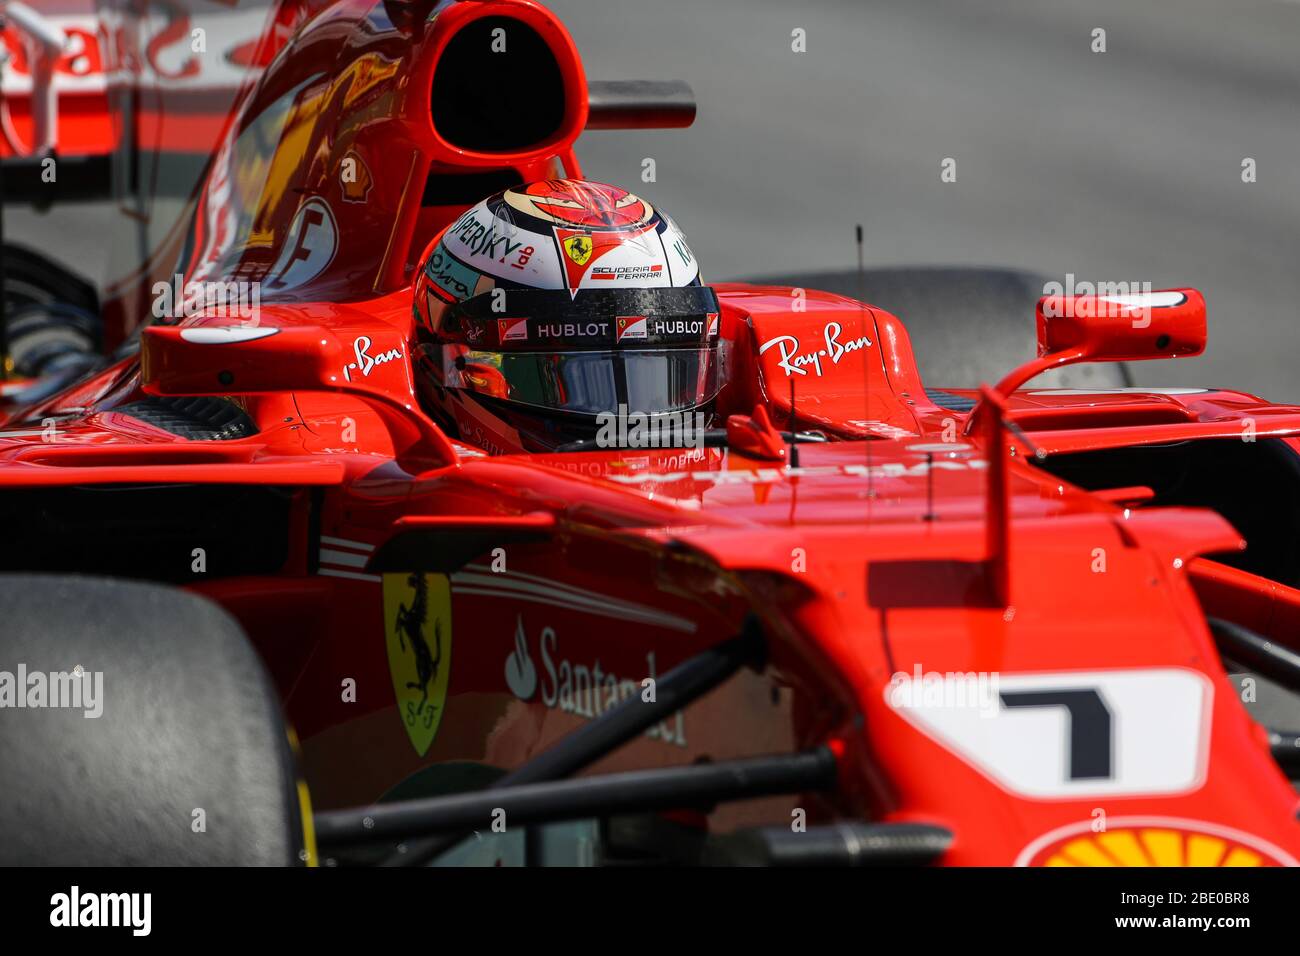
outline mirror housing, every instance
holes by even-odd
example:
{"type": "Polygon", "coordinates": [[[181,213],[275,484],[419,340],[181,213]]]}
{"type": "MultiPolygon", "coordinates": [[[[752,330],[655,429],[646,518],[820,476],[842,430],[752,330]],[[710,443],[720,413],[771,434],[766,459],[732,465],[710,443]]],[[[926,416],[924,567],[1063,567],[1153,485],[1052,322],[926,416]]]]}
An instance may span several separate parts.
{"type": "Polygon", "coordinates": [[[1203,353],[1207,339],[1205,298],[1195,289],[1184,288],[1126,295],[1045,296],[1038,301],[1036,311],[1038,358],[1012,371],[995,388],[1001,395],[1008,396],[1038,374],[1073,363],[1096,361],[1134,361],[1192,356],[1203,353]]]}
{"type": "Polygon", "coordinates": [[[1036,310],[1039,357],[1081,349],[1087,354],[1081,361],[1132,361],[1197,355],[1204,351],[1207,338],[1205,302],[1200,293],[1192,289],[1178,289],[1158,292],[1110,296],[1049,296],[1039,299],[1036,310]]]}
{"type": "Polygon", "coordinates": [[[146,328],[141,335],[141,388],[148,394],[162,396],[231,395],[301,391],[334,391],[347,393],[366,403],[381,417],[393,441],[394,455],[405,468],[421,471],[457,463],[459,458],[447,437],[420,409],[415,399],[406,342],[394,334],[390,340],[379,341],[373,332],[348,331],[341,338],[336,329],[304,325],[159,325],[146,328]]]}
{"type": "Polygon", "coordinates": [[[337,373],[344,365],[342,346],[333,333],[317,327],[292,327],[225,325],[196,325],[192,326],[153,326],[142,331],[140,352],[142,386],[147,393],[164,396],[220,394],[252,394],[273,391],[333,390],[339,386],[337,373]]]}
{"type": "MultiPolygon", "coordinates": [[[[1206,307],[1203,296],[1195,289],[1185,288],[1127,295],[1043,296],[1036,305],[1038,357],[1011,371],[991,391],[1005,400],[1032,378],[1046,371],[1075,363],[1093,361],[1135,361],[1201,355],[1207,342],[1206,307]]],[[[980,419],[991,414],[989,397],[985,394],[970,413],[963,432],[973,434],[980,419]]]]}

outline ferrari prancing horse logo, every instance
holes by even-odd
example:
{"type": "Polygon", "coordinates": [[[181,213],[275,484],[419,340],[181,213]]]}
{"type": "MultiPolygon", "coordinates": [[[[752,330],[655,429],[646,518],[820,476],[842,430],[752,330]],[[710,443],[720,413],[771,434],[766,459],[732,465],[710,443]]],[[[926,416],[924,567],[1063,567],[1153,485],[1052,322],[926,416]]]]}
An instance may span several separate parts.
{"type": "Polygon", "coordinates": [[[563,247],[568,257],[579,266],[584,266],[590,258],[592,253],[592,244],[591,237],[587,235],[574,235],[562,240],[563,247]]]}
{"type": "Polygon", "coordinates": [[[394,573],[383,575],[383,596],[387,652],[399,715],[418,755],[423,757],[435,738],[442,716],[448,685],[451,643],[451,600],[449,578],[444,574],[394,573]]]}

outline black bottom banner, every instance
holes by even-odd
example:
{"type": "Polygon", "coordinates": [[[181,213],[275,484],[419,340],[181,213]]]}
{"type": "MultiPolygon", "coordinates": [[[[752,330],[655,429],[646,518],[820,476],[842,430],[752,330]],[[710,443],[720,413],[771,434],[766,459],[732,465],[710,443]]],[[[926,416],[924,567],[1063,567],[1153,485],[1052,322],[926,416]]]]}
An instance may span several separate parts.
{"type": "Polygon", "coordinates": [[[278,942],[337,944],[345,940],[427,939],[449,930],[508,938],[563,931],[586,935],[599,926],[617,934],[721,935],[742,940],[752,928],[764,934],[775,924],[833,934],[845,931],[907,933],[926,943],[966,938],[974,945],[1003,940],[1075,940],[1082,937],[1140,938],[1149,943],[1193,932],[1226,944],[1254,933],[1287,933],[1293,929],[1300,877],[1282,869],[991,869],[725,870],[625,869],[618,872],[454,869],[396,870],[29,870],[0,870],[0,912],[8,939],[18,941],[33,935],[76,935],[79,941],[150,939],[204,944],[278,942]]]}

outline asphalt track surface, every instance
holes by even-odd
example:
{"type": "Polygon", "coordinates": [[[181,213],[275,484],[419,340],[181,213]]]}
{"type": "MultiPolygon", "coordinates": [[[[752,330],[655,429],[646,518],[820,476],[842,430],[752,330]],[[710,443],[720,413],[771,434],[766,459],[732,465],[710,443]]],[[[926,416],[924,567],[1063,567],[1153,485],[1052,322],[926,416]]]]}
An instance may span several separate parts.
{"type": "MultiPolygon", "coordinates": [[[[586,175],[635,187],[675,216],[710,278],[852,268],[854,223],[863,223],[867,264],[997,265],[1039,271],[1054,278],[1199,287],[1209,302],[1210,343],[1204,358],[1133,365],[1139,384],[1235,386],[1276,401],[1300,401],[1300,5],[1292,0],[899,0],[892,2],[737,0],[552,0],[573,34],[592,78],[682,78],[693,84],[700,105],[697,123],[689,130],[591,133],[579,146],[586,175]],[[806,30],[807,52],[792,53],[792,29],[806,30]],[[956,159],[956,182],[940,182],[943,159],[956,159]],[[1106,53],[1092,53],[1094,27],[1106,29],[1106,53]],[[1256,160],[1257,182],[1242,182],[1242,160],[1256,160]],[[640,181],[645,157],[655,158],[655,183],[640,181]]],[[[1033,316],[1025,315],[1025,337],[1033,339],[1033,316]]]]}
{"type": "MultiPolygon", "coordinates": [[[[989,265],[1037,271],[1059,280],[1193,285],[1207,294],[1211,341],[1205,358],[1134,365],[1140,384],[1235,386],[1276,401],[1300,401],[1300,113],[1300,4],[1292,0],[896,0],[892,2],[737,0],[552,0],[577,41],[592,78],[684,78],[700,100],[697,123],[689,130],[590,133],[579,145],[586,175],[631,186],[668,210],[685,231],[709,279],[853,267],[853,225],[863,223],[868,265],[989,265]],[[941,182],[941,162],[956,160],[956,182],[941,182]],[[1258,181],[1242,182],[1242,161],[1254,158],[1258,181]],[[791,51],[794,29],[806,30],[806,52],[791,51]],[[1106,53],[1092,52],[1096,28],[1106,30],[1106,53]],[[655,182],[641,181],[645,158],[655,159],[655,182]]],[[[51,249],[103,279],[105,256],[130,257],[130,248],[106,248],[112,225],[102,208],[57,210],[46,217],[11,208],[5,234],[51,249]]],[[[1025,336],[1032,340],[1032,315],[1025,314],[1025,336]]]]}

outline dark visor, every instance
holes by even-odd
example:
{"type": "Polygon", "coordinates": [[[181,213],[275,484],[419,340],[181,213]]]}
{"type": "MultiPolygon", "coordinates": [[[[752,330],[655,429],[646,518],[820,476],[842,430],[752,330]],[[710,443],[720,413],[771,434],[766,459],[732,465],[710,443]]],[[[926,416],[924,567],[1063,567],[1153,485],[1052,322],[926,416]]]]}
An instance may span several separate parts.
{"type": "Polygon", "coordinates": [[[651,414],[691,410],[713,399],[719,388],[718,347],[561,352],[513,352],[479,351],[459,346],[425,345],[425,350],[448,350],[442,360],[445,385],[467,389],[516,404],[587,415],[624,411],[651,414]]]}
{"type": "Polygon", "coordinates": [[[711,287],[695,286],[683,288],[586,290],[571,296],[566,290],[497,289],[448,306],[444,319],[440,356],[428,356],[441,366],[444,384],[524,406],[587,415],[624,411],[651,414],[691,410],[711,400],[719,389],[718,332],[718,300],[711,287]]]}

